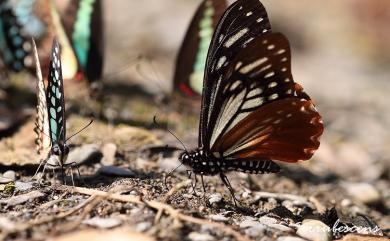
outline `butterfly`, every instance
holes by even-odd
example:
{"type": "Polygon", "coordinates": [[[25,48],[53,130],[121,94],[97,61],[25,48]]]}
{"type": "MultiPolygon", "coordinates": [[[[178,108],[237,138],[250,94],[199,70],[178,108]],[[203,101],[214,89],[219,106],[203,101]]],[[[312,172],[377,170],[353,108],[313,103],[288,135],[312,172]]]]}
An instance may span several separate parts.
{"type": "Polygon", "coordinates": [[[227,187],[233,198],[235,205],[237,204],[233,189],[224,173],[231,171],[236,171],[254,174],[279,172],[280,168],[276,161],[293,163],[310,159],[320,144],[319,139],[324,129],[321,117],[315,107],[313,102],[300,85],[294,82],[291,72],[291,56],[289,43],[286,37],[279,33],[272,33],[271,28],[265,8],[258,0],[238,0],[225,11],[218,24],[212,39],[208,52],[205,70],[199,128],[198,148],[191,151],[186,150],[178,156],[181,163],[192,168],[193,173],[201,175],[203,183],[203,175],[219,175],[222,181],[227,187]]]}
{"type": "Polygon", "coordinates": [[[14,71],[18,72],[22,70],[27,67],[31,67],[31,45],[27,34],[24,30],[22,25],[18,21],[18,19],[13,10],[11,5],[6,1],[2,1],[0,4],[0,54],[5,67],[14,71]]]}
{"type": "Polygon", "coordinates": [[[80,67],[88,81],[94,81],[101,78],[103,69],[103,19],[102,4],[101,0],[71,0],[64,8],[61,14],[61,21],[68,37],[71,40],[72,46],[76,54],[80,67]]]}
{"type": "MultiPolygon", "coordinates": [[[[48,63],[50,58],[50,51],[53,37],[57,36],[63,50],[62,59],[64,66],[62,66],[64,79],[71,79],[75,76],[78,69],[78,62],[69,40],[66,34],[56,7],[53,0],[44,0],[40,1],[34,0],[21,0],[17,1],[5,0],[0,4],[0,49],[3,60],[8,68],[18,72],[26,69],[32,71],[36,68],[32,60],[33,60],[30,40],[32,37],[37,40],[39,50],[41,54],[41,59],[44,64],[48,63]]],[[[43,66],[46,72],[48,66],[43,66]]]]}
{"type": "Polygon", "coordinates": [[[204,0],[200,5],[192,19],[179,51],[177,58],[176,67],[174,77],[174,85],[175,89],[178,93],[187,97],[191,97],[199,99],[202,91],[204,70],[206,61],[208,47],[209,47],[213,33],[218,21],[226,8],[227,8],[227,0],[204,0]]]}
{"type": "MultiPolygon", "coordinates": [[[[53,169],[60,168],[62,175],[62,180],[64,180],[64,168],[74,165],[76,163],[68,162],[67,158],[69,153],[69,147],[66,142],[75,135],[72,135],[70,138],[66,139],[66,127],[65,110],[64,91],[62,71],[60,44],[55,38],[53,42],[49,66],[48,81],[47,89],[45,86],[40,65],[39,58],[35,42],[36,41],[32,40],[33,49],[36,66],[37,82],[37,114],[34,131],[37,133],[36,140],[37,153],[44,158],[40,164],[36,172],[38,172],[42,164],[44,164],[44,171],[47,165],[53,169]]],[[[73,175],[71,171],[73,181],[73,175]]]]}

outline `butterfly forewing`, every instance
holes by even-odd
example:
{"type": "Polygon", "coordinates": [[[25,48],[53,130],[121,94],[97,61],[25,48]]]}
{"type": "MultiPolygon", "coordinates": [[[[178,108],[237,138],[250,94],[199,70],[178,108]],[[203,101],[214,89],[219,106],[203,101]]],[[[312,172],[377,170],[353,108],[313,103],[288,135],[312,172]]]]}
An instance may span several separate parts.
{"type": "Polygon", "coordinates": [[[65,116],[64,92],[63,89],[63,82],[61,66],[61,61],[60,46],[56,38],[53,42],[53,44],[50,62],[49,68],[48,85],[46,93],[47,98],[48,112],[49,118],[50,134],[52,142],[56,143],[60,141],[65,142],[66,131],[65,116]]]}
{"type": "Polygon", "coordinates": [[[214,105],[219,107],[222,103],[216,102],[221,98],[216,96],[221,94],[222,86],[228,84],[229,80],[222,78],[229,66],[231,66],[230,62],[239,51],[246,48],[250,42],[258,37],[269,33],[271,29],[266,10],[258,0],[248,0],[244,1],[238,1],[233,4],[226,10],[219,23],[213,36],[212,42],[209,49],[207,58],[202,97],[202,106],[200,122],[200,132],[199,145],[206,149],[210,148],[209,143],[205,140],[210,140],[212,128],[216,123],[218,116],[218,111],[213,111],[214,105]]]}
{"type": "Polygon", "coordinates": [[[227,0],[204,0],[197,10],[192,20],[184,39],[177,59],[174,81],[175,89],[186,96],[190,97],[193,96],[200,96],[202,90],[204,71],[208,49],[210,44],[213,33],[218,21],[222,15],[227,6],[227,0]]]}
{"type": "Polygon", "coordinates": [[[48,117],[46,96],[45,87],[42,75],[39,58],[35,42],[36,41],[32,40],[34,57],[36,66],[37,84],[37,113],[34,130],[37,134],[36,139],[37,151],[40,155],[45,149],[50,148],[51,144],[49,133],[49,124],[48,117]]]}

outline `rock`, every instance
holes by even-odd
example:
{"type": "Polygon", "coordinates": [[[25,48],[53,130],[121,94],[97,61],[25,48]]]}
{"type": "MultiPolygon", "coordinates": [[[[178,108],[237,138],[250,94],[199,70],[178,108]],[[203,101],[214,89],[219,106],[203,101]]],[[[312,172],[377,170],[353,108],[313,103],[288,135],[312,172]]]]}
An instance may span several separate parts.
{"type": "Polygon", "coordinates": [[[123,229],[107,230],[101,230],[92,229],[86,230],[78,231],[67,234],[53,238],[47,240],[52,241],[92,241],[90,240],[98,241],[115,240],[122,241],[126,240],[149,241],[155,241],[155,239],[147,235],[123,229]]]}
{"type": "Polygon", "coordinates": [[[263,216],[259,218],[259,222],[265,225],[269,225],[268,226],[272,224],[276,224],[279,223],[279,219],[278,221],[277,219],[266,216],[263,216]]]}
{"type": "Polygon", "coordinates": [[[228,218],[220,214],[215,214],[217,215],[211,215],[207,216],[212,220],[215,221],[224,222],[229,220],[228,218]]]}
{"type": "Polygon", "coordinates": [[[93,160],[100,159],[102,155],[97,145],[95,144],[87,144],[80,147],[74,148],[71,150],[68,156],[66,163],[75,163],[75,165],[80,165],[88,161],[93,160]]]}
{"type": "Polygon", "coordinates": [[[247,228],[252,227],[260,223],[258,222],[260,221],[257,221],[253,218],[249,217],[243,221],[239,224],[240,228],[247,228]]]}
{"type": "Polygon", "coordinates": [[[194,241],[214,241],[215,239],[214,237],[209,234],[205,233],[192,232],[188,235],[188,239],[194,241]]]}
{"type": "Polygon", "coordinates": [[[109,166],[110,165],[114,165],[115,163],[115,155],[117,150],[117,146],[113,143],[108,143],[103,146],[102,151],[103,157],[101,161],[102,164],[105,165],[109,166]]]}
{"type": "Polygon", "coordinates": [[[222,201],[222,195],[219,193],[213,193],[215,194],[211,194],[209,197],[209,202],[212,206],[214,203],[218,203],[222,201]]]}
{"type": "Polygon", "coordinates": [[[34,187],[33,182],[24,182],[16,181],[15,183],[15,187],[16,191],[26,191],[32,189],[34,187]]]}
{"type": "Polygon", "coordinates": [[[259,223],[258,224],[245,230],[245,234],[249,236],[254,238],[256,237],[263,236],[267,229],[267,227],[266,226],[259,223]]]}
{"type": "Polygon", "coordinates": [[[0,177],[0,184],[6,184],[12,182],[12,180],[8,178],[2,177],[0,177]]]}
{"type": "Polygon", "coordinates": [[[45,196],[45,194],[39,191],[31,191],[33,192],[29,192],[29,193],[11,197],[11,198],[0,200],[0,203],[5,204],[9,206],[13,206],[18,205],[24,203],[28,201],[31,202],[35,199],[45,196]]]}
{"type": "Polygon", "coordinates": [[[108,229],[116,227],[122,224],[122,222],[120,219],[114,218],[107,218],[93,217],[95,218],[88,219],[83,221],[82,223],[91,226],[104,229],[108,229]]]}
{"type": "Polygon", "coordinates": [[[127,169],[122,168],[114,166],[102,166],[98,171],[98,173],[109,176],[122,177],[136,177],[137,175],[134,171],[127,169]]]}
{"type": "Polygon", "coordinates": [[[354,198],[356,200],[365,204],[369,204],[378,202],[381,198],[381,196],[378,190],[372,185],[368,183],[344,183],[343,185],[346,190],[347,190],[348,194],[354,198]]]}
{"type": "Polygon", "coordinates": [[[353,234],[349,234],[340,239],[336,241],[388,241],[389,239],[385,237],[376,236],[360,235],[353,234]]]}
{"type": "Polygon", "coordinates": [[[330,227],[318,220],[308,219],[307,219],[302,222],[302,225],[298,227],[297,234],[303,237],[304,238],[311,240],[322,241],[327,241],[331,240],[332,236],[330,227]]]}
{"type": "Polygon", "coordinates": [[[305,241],[307,240],[298,237],[290,236],[282,236],[278,238],[277,241],[305,241]]]}
{"type": "Polygon", "coordinates": [[[138,223],[136,226],[135,230],[138,232],[144,232],[153,226],[152,223],[148,222],[140,222],[142,223],[138,223]]]}
{"type": "Polygon", "coordinates": [[[15,181],[16,179],[16,174],[13,170],[9,170],[3,173],[3,177],[6,178],[10,179],[11,181],[15,181]]]}

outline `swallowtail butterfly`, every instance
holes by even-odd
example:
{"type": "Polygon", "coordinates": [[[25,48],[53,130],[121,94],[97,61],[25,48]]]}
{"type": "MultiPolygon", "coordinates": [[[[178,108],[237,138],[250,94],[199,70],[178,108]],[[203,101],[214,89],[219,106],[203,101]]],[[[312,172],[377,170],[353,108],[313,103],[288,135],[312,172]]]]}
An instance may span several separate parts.
{"type": "Polygon", "coordinates": [[[81,69],[88,80],[93,81],[100,79],[102,75],[103,67],[103,23],[102,0],[71,0],[67,5],[61,14],[61,20],[67,35],[71,41],[72,45],[77,57],[81,69]]]}
{"type": "Polygon", "coordinates": [[[65,109],[64,92],[60,53],[60,46],[57,40],[54,38],[49,67],[48,82],[47,89],[45,86],[41,71],[39,59],[34,39],[33,42],[33,50],[36,63],[37,83],[37,96],[38,100],[37,107],[37,116],[34,130],[37,135],[36,140],[37,150],[38,154],[43,155],[44,161],[40,165],[44,164],[44,170],[47,165],[53,168],[60,168],[62,172],[62,177],[64,177],[64,167],[74,164],[66,162],[69,151],[69,147],[66,143],[66,128],[65,109]]]}
{"type": "Polygon", "coordinates": [[[227,0],[204,0],[198,8],[193,18],[185,36],[178,54],[174,78],[174,86],[176,91],[188,98],[192,97],[200,99],[200,96],[202,91],[204,70],[206,61],[208,47],[209,47],[213,33],[218,21],[227,7],[227,0]]]}
{"type": "Polygon", "coordinates": [[[198,147],[195,151],[184,151],[178,159],[184,164],[191,167],[195,174],[204,175],[219,175],[223,182],[228,188],[236,204],[232,187],[224,173],[230,171],[237,171],[255,174],[264,173],[275,173],[281,169],[275,161],[288,162],[292,163],[310,159],[320,144],[319,139],[323,132],[323,125],[320,114],[316,110],[313,102],[303,90],[301,86],[294,82],[291,72],[291,59],[289,43],[285,36],[279,33],[272,33],[266,10],[258,0],[238,0],[227,9],[221,18],[214,33],[207,57],[203,87],[201,112],[200,117],[198,147]]]}

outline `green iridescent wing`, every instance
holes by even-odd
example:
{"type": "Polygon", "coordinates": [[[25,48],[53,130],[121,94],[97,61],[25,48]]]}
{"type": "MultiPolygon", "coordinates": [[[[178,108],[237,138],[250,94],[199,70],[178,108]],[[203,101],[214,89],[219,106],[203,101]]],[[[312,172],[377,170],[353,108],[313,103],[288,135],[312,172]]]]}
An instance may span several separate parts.
{"type": "Polygon", "coordinates": [[[176,67],[174,78],[174,85],[175,91],[189,97],[201,96],[202,90],[205,64],[206,62],[207,52],[211,41],[214,30],[218,21],[227,7],[227,0],[204,0],[197,10],[192,20],[184,39],[177,58],[176,67]]]}
{"type": "Polygon", "coordinates": [[[65,142],[66,131],[65,110],[64,94],[63,85],[63,79],[62,75],[60,46],[57,40],[54,38],[52,49],[50,62],[49,69],[48,82],[48,86],[46,92],[47,104],[49,120],[50,131],[50,135],[52,143],[65,142]]]}
{"type": "Polygon", "coordinates": [[[71,0],[61,17],[65,30],[72,42],[72,45],[76,54],[80,66],[89,81],[93,81],[101,77],[103,68],[103,34],[102,5],[101,0],[71,0]]]}

